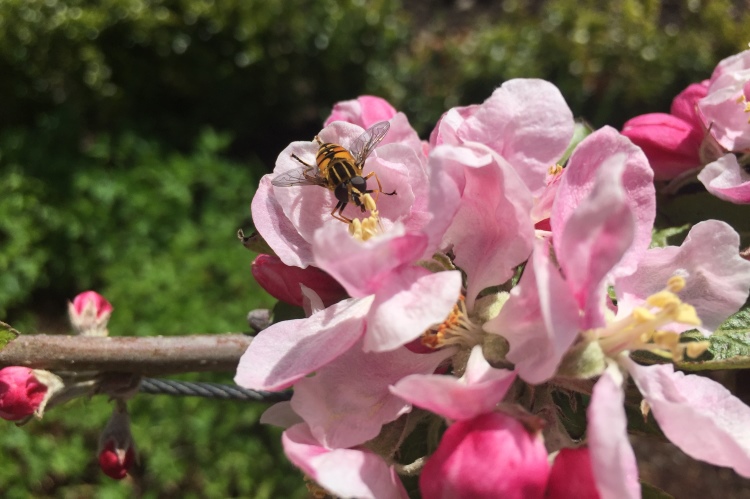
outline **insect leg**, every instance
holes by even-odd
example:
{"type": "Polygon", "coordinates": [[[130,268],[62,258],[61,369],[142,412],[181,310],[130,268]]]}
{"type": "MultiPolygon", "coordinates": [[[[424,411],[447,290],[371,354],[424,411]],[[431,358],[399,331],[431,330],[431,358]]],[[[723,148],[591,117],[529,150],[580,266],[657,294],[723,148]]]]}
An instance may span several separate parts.
{"type": "Polygon", "coordinates": [[[314,181],[316,180],[315,176],[310,174],[311,171],[315,169],[315,166],[308,163],[304,161],[294,154],[291,154],[291,157],[303,165],[307,167],[303,172],[303,175],[307,180],[314,181]]]}
{"type": "Polygon", "coordinates": [[[377,202],[378,197],[380,193],[391,196],[396,194],[396,193],[395,189],[393,192],[389,193],[383,192],[382,187],[382,185],[379,179],[379,178],[375,172],[372,172],[367,175],[363,178],[366,180],[372,177],[374,177],[378,185],[378,189],[376,190],[367,191],[368,193],[373,192],[377,193],[376,196],[375,201],[377,202]]]}
{"type": "Polygon", "coordinates": [[[331,213],[334,218],[348,224],[352,223],[352,220],[344,217],[342,213],[344,209],[348,203],[341,201],[340,200],[331,213]],[[338,215],[335,214],[338,209],[338,215]]]}

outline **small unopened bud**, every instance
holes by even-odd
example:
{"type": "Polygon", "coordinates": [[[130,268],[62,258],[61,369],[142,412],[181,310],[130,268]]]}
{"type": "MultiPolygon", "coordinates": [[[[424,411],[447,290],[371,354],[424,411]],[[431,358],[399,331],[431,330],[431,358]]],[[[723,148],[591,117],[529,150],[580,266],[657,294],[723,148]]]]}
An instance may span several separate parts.
{"type": "Polygon", "coordinates": [[[555,458],[548,481],[545,499],[578,499],[583,498],[596,499],[600,497],[594,476],[589,449],[585,447],[561,449],[555,458]]]}
{"type": "Polygon", "coordinates": [[[78,334],[86,336],[108,336],[107,325],[114,307],[102,296],[94,291],[86,291],[78,295],[74,298],[73,302],[69,302],[69,315],[71,323],[78,334]]]}
{"type": "Polygon", "coordinates": [[[118,480],[124,478],[135,461],[135,449],[130,430],[130,421],[124,402],[118,401],[112,415],[99,440],[98,460],[101,469],[107,476],[118,480]]]}
{"type": "Polygon", "coordinates": [[[54,394],[59,392],[63,387],[63,382],[59,377],[48,371],[36,370],[20,366],[10,366],[0,370],[0,417],[7,420],[16,421],[35,415],[41,419],[47,403],[54,394]]]}

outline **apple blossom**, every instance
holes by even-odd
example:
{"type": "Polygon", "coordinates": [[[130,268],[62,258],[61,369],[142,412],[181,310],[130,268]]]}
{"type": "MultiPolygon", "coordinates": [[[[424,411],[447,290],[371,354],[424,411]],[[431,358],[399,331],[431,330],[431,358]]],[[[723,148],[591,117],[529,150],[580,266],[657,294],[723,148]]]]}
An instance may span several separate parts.
{"type": "Polygon", "coordinates": [[[115,405],[114,411],[100,437],[99,443],[98,460],[101,470],[108,476],[117,480],[124,478],[135,461],[135,450],[130,429],[130,420],[123,402],[118,401],[115,405]]]}

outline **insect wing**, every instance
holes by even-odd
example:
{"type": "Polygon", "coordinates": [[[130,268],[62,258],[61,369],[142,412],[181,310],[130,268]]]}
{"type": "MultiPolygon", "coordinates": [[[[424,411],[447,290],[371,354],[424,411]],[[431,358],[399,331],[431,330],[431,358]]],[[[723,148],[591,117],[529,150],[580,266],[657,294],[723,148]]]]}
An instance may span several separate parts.
{"type": "Polygon", "coordinates": [[[277,175],[271,180],[272,185],[279,187],[286,187],[312,185],[326,186],[325,179],[319,176],[318,170],[307,166],[301,166],[301,167],[293,169],[277,175]]]}
{"type": "Polygon", "coordinates": [[[389,130],[390,124],[388,121],[383,121],[374,124],[355,140],[350,149],[350,152],[355,159],[356,163],[361,165],[370,153],[384,137],[389,130]]]}

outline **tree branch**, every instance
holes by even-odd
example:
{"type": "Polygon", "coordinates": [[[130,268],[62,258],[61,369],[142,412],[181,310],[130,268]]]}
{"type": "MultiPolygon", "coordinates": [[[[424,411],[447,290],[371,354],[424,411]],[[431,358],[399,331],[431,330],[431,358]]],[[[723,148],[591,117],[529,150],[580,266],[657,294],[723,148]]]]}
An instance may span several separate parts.
{"type": "Polygon", "coordinates": [[[252,342],[252,337],[240,334],[231,334],[142,337],[107,337],[43,335],[21,335],[0,351],[0,367],[21,366],[54,371],[80,371],[125,372],[151,376],[191,372],[234,371],[241,356],[252,342]]]}

